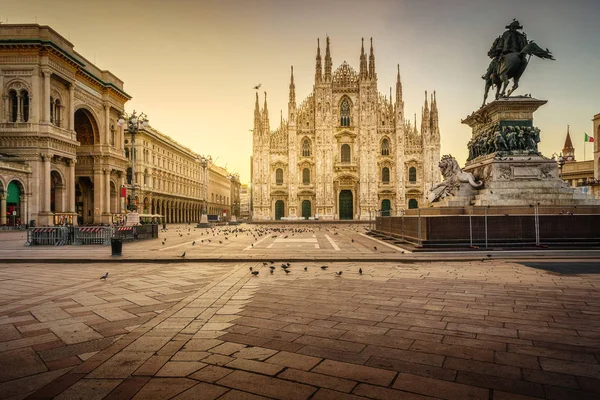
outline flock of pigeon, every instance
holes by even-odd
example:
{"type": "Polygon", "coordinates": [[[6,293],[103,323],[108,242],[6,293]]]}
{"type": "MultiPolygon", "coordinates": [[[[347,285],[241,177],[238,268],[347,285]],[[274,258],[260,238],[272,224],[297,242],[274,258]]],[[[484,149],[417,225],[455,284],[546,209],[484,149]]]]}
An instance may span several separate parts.
{"type": "MultiPolygon", "coordinates": [[[[269,273],[273,275],[276,269],[275,265],[275,261],[268,261],[270,262],[263,261],[262,265],[269,268],[269,273]]],[[[290,273],[291,263],[287,262],[288,263],[282,263],[280,267],[284,271],[286,275],[290,273]]],[[[248,268],[252,276],[259,276],[259,271],[255,270],[252,266],[248,268]]],[[[321,270],[325,271],[329,268],[326,264],[320,267],[321,270]]],[[[335,276],[340,277],[343,273],[343,271],[335,272],[335,276]]],[[[359,268],[358,273],[363,276],[363,272],[362,268],[359,268]]],[[[302,271],[307,272],[308,271],[308,267],[304,266],[302,271]]]]}
{"type": "MultiPolygon", "coordinates": [[[[241,227],[230,227],[216,227],[206,228],[200,232],[200,236],[206,235],[206,239],[200,239],[199,244],[218,242],[218,244],[222,244],[231,237],[237,237],[241,235],[252,236],[255,242],[264,236],[269,235],[273,238],[277,238],[284,233],[283,240],[303,233],[314,233],[322,230],[328,232],[332,232],[334,236],[339,234],[335,228],[326,227],[310,227],[294,228],[282,227],[256,226],[251,228],[241,227]],[[219,236],[223,236],[223,240],[218,239],[219,236]]],[[[176,231],[180,237],[189,236],[192,232],[196,232],[197,228],[178,228],[176,231]]],[[[182,254],[176,257],[186,258],[186,250],[182,254]]],[[[358,232],[360,230],[356,227],[352,227],[348,229],[358,232]]],[[[161,242],[163,246],[166,244],[167,238],[163,238],[161,242]]],[[[190,245],[194,246],[198,243],[195,239],[190,245]]],[[[373,246],[373,251],[378,251],[377,246],[373,246]]],[[[160,232],[167,232],[169,229],[164,229],[160,232]]],[[[251,247],[254,247],[254,243],[251,243],[251,247]]],[[[353,243],[356,241],[351,239],[353,243]]]]}

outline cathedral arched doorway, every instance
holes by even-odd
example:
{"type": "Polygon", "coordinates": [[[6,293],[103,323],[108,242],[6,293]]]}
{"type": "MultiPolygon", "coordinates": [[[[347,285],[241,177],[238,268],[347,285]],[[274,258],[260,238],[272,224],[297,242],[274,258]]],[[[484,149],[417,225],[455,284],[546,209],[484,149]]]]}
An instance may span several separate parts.
{"type": "Polygon", "coordinates": [[[302,203],[302,218],[307,219],[312,216],[311,209],[311,202],[308,200],[303,200],[302,203]]]}
{"type": "Polygon", "coordinates": [[[282,217],[284,217],[284,204],[283,200],[277,200],[275,203],[275,219],[277,220],[281,220],[282,217]]]}
{"type": "Polygon", "coordinates": [[[391,201],[388,199],[383,199],[381,205],[381,216],[390,216],[391,212],[390,213],[391,207],[391,201]]]}
{"type": "Polygon", "coordinates": [[[342,190],[339,195],[339,220],[353,220],[353,195],[351,190],[342,190]]]}

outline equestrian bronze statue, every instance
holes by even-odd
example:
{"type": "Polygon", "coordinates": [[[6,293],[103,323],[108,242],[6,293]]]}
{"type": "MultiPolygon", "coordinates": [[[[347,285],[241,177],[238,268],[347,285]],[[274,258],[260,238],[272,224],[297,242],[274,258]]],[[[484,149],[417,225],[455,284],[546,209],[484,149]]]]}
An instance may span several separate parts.
{"type": "Polygon", "coordinates": [[[496,99],[509,96],[518,88],[519,80],[527,66],[532,54],[540,58],[554,60],[552,53],[547,49],[540,48],[537,44],[532,41],[528,41],[525,33],[518,31],[524,29],[518,21],[514,20],[511,24],[506,26],[507,30],[500,37],[496,38],[488,52],[488,56],[492,59],[490,63],[487,71],[482,77],[486,83],[483,103],[482,108],[485,104],[489,89],[493,86],[497,87],[496,99]],[[507,94],[506,91],[510,79],[513,79],[513,84],[507,94]]]}

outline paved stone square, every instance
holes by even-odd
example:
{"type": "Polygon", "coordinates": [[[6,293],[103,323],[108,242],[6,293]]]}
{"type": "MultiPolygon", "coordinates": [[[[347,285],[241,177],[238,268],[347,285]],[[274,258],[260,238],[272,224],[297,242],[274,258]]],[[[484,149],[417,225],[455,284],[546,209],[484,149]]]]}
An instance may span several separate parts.
{"type": "MultiPolygon", "coordinates": [[[[470,399],[597,399],[600,395],[600,263],[590,260],[524,263],[492,257],[470,261],[434,262],[404,253],[405,261],[387,261],[384,253],[381,262],[330,261],[291,262],[287,274],[279,261],[271,265],[267,256],[290,252],[285,244],[301,244],[301,252],[320,252],[310,240],[312,232],[295,233],[290,243],[291,231],[265,234],[262,238],[228,235],[221,245],[241,253],[250,244],[258,242],[255,262],[187,262],[146,262],[74,263],[65,255],[67,263],[5,263],[0,266],[0,392],[0,398],[119,399],[264,399],[470,399]],[[98,279],[108,271],[107,281],[98,279]]],[[[370,243],[393,250],[362,236],[360,231],[334,227],[328,232],[315,233],[318,245],[335,252],[326,235],[344,252],[370,243]]],[[[162,251],[162,240],[125,245],[125,249],[156,248],[155,254],[169,253],[171,258],[191,247],[182,229],[170,232],[169,246],[183,245],[162,251]]],[[[65,252],[99,248],[84,246],[61,249],[65,252]]]]}

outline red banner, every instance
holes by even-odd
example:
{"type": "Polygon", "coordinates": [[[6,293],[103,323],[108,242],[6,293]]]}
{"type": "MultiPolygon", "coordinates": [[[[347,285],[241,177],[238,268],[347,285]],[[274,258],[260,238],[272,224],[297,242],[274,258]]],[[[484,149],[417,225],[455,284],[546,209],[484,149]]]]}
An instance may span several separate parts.
{"type": "Polygon", "coordinates": [[[124,187],[122,187],[121,190],[121,196],[119,197],[125,198],[126,196],[127,189],[124,187]]]}

